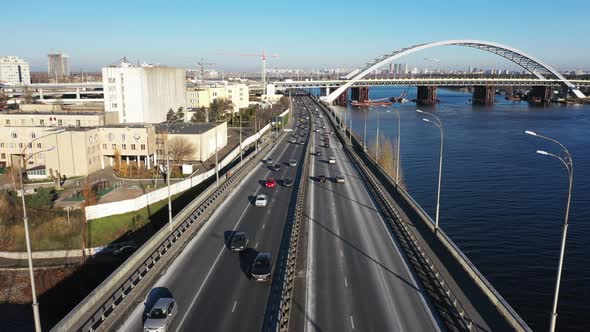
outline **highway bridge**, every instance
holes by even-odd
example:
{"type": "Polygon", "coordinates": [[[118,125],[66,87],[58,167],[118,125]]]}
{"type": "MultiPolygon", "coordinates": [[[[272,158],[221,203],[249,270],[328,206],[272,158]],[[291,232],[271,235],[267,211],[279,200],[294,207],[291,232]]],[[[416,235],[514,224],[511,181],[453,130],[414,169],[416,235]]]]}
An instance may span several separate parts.
{"type": "Polygon", "coordinates": [[[443,231],[434,232],[432,219],[367,156],[358,141],[328,107],[309,96],[295,96],[292,109],[292,131],[285,131],[242,164],[236,165],[227,179],[223,179],[219,187],[212,185],[174,218],[173,231],[163,228],[132,255],[126,262],[55,326],[52,331],[140,331],[150,307],[158,297],[172,295],[177,303],[177,311],[169,327],[171,331],[467,331],[531,331],[526,324],[443,231]],[[274,267],[271,282],[256,282],[250,278],[249,267],[258,252],[269,252],[273,255],[274,267]],[[228,240],[235,231],[245,232],[249,238],[248,248],[239,254],[228,250],[228,240]],[[270,198],[267,207],[255,207],[252,198],[262,192],[270,198]],[[270,177],[278,179],[277,188],[266,188],[264,180],[270,177]],[[279,170],[272,169],[263,161],[270,157],[281,166],[279,170]],[[294,177],[294,186],[284,186],[281,181],[287,177],[294,177]],[[344,183],[335,182],[335,176],[344,176],[344,183]],[[288,160],[296,160],[297,166],[288,166],[288,160]]]}

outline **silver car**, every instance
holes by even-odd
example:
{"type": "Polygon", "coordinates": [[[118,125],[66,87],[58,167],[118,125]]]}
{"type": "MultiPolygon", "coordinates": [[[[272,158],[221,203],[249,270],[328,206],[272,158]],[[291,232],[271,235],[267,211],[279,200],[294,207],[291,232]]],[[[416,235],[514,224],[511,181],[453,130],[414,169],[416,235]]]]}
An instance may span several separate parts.
{"type": "Polygon", "coordinates": [[[258,207],[264,207],[266,206],[268,201],[267,200],[267,196],[263,194],[259,194],[255,199],[255,206],[258,207]]]}
{"type": "Polygon", "coordinates": [[[297,165],[297,161],[295,160],[290,160],[289,162],[289,166],[292,167],[296,167],[297,165]]]}
{"type": "Polygon", "coordinates": [[[174,298],[160,298],[153,306],[147,315],[147,319],[144,323],[144,332],[162,332],[167,331],[170,324],[176,314],[177,310],[174,298]]]}

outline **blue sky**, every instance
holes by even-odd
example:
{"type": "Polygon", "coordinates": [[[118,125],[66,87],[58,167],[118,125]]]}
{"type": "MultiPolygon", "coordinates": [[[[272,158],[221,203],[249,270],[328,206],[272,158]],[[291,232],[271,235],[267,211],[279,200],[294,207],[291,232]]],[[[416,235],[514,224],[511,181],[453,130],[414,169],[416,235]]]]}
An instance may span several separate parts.
{"type": "MultiPolygon", "coordinates": [[[[281,58],[267,62],[270,68],[317,68],[346,66],[353,67],[385,52],[419,43],[449,39],[478,39],[503,43],[525,51],[560,69],[590,69],[590,0],[570,0],[566,6],[557,1],[540,0],[532,1],[447,0],[431,1],[345,1],[280,1],[162,1],[41,1],[7,1],[1,5],[3,34],[0,46],[0,55],[17,55],[29,61],[33,69],[46,70],[46,53],[59,49],[70,55],[72,70],[93,70],[112,63],[125,56],[131,59],[174,66],[190,66],[202,57],[224,71],[259,70],[259,61],[255,58],[222,55],[218,53],[256,53],[265,48],[268,53],[277,53],[281,58]]],[[[480,51],[456,47],[429,50],[407,60],[411,65],[428,66],[424,57],[441,59],[436,66],[464,68],[470,65],[488,67],[509,66],[503,60],[480,51]]]]}

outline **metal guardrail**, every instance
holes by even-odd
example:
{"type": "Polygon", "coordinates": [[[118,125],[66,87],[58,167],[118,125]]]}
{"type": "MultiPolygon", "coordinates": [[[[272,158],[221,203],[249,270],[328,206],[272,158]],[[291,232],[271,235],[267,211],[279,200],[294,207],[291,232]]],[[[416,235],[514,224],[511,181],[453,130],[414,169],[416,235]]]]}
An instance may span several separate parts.
{"type": "MultiPolygon", "coordinates": [[[[516,331],[532,331],[524,321],[466,256],[460,249],[442,230],[438,229],[435,233],[436,237],[456,260],[474,282],[482,291],[499,312],[516,331]]],[[[411,229],[402,222],[400,224],[405,234],[407,234],[417,248],[420,255],[427,263],[429,267],[460,315],[465,322],[465,326],[470,330],[473,328],[472,321],[467,315],[464,307],[450,288],[434,262],[421,247],[411,229]]],[[[396,185],[394,180],[365,152],[366,158],[370,160],[372,167],[380,173],[380,177],[386,179],[388,185],[393,188],[406,200],[410,207],[416,211],[426,225],[434,232],[434,221],[410,195],[402,188],[396,185]]],[[[318,103],[322,109],[328,116],[342,142],[348,141],[341,134],[335,122],[335,115],[333,111],[322,104],[318,103]]],[[[401,220],[399,213],[393,206],[383,191],[382,187],[377,179],[372,179],[372,184],[376,186],[395,215],[397,220],[401,220]]],[[[361,168],[365,168],[363,161],[354,159],[361,168]]],[[[373,176],[371,171],[365,169],[366,174],[370,180],[373,176]]],[[[361,146],[353,134],[352,137],[357,146],[361,146]]],[[[357,157],[355,152],[350,149],[349,152],[353,157],[357,157]]]]}
{"type": "MultiPolygon", "coordinates": [[[[161,229],[123,264],[95,289],[51,330],[54,331],[95,331],[99,329],[105,330],[109,328],[105,322],[115,311],[119,307],[132,304],[126,299],[139,294],[133,290],[139,286],[147,287],[147,283],[141,283],[145,278],[154,278],[157,274],[149,272],[155,269],[161,269],[175,257],[169,253],[173,251],[179,251],[184,246],[178,245],[181,236],[199,229],[207,220],[203,217],[209,214],[219,201],[235,188],[235,184],[239,182],[260,160],[266,150],[273,146],[269,143],[265,148],[259,149],[258,153],[244,163],[241,168],[239,163],[231,169],[240,168],[228,178],[224,177],[220,178],[220,185],[217,189],[214,183],[177,214],[172,221],[174,231],[170,232],[166,226],[161,229]]],[[[191,238],[183,237],[185,245],[191,238]]]]}

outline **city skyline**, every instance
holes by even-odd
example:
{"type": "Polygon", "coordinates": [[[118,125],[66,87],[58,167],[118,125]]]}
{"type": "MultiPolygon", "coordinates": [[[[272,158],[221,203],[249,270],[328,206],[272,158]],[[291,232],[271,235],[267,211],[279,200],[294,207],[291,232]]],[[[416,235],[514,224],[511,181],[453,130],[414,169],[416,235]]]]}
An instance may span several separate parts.
{"type": "MultiPolygon", "coordinates": [[[[47,70],[47,54],[60,49],[71,56],[71,71],[97,71],[125,56],[135,61],[190,68],[202,57],[215,64],[214,68],[225,72],[259,71],[260,61],[256,58],[234,56],[241,53],[258,53],[265,49],[267,54],[278,54],[280,58],[267,60],[267,68],[352,68],[383,53],[420,43],[449,39],[475,39],[499,42],[522,50],[552,65],[559,70],[590,70],[590,65],[583,60],[590,47],[582,42],[587,25],[583,15],[590,5],[579,0],[574,7],[558,8],[550,4],[525,1],[519,4],[527,10],[527,16],[506,0],[489,4],[456,1],[451,4],[424,0],[419,7],[419,14],[412,6],[376,1],[359,6],[355,5],[323,3],[310,5],[303,4],[296,8],[289,4],[264,2],[256,6],[235,2],[220,4],[188,4],[178,1],[165,4],[150,2],[140,7],[108,1],[89,5],[82,14],[68,0],[36,12],[41,3],[33,0],[25,5],[28,23],[8,35],[0,50],[0,55],[14,55],[28,61],[35,72],[47,70]],[[350,28],[342,28],[342,22],[350,23],[350,28]],[[497,27],[489,30],[489,23],[497,23],[497,27]],[[568,34],[561,33],[565,26],[568,34]]],[[[481,51],[450,47],[421,53],[404,61],[410,66],[429,67],[428,60],[436,58],[439,68],[464,69],[469,67],[512,69],[506,61],[481,51]]],[[[8,11],[23,10],[22,5],[8,3],[3,6],[8,11]]],[[[10,16],[5,19],[6,26],[17,25],[16,18],[10,16]]]]}

